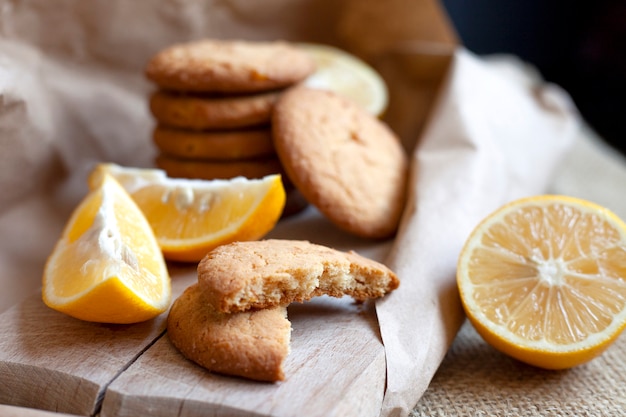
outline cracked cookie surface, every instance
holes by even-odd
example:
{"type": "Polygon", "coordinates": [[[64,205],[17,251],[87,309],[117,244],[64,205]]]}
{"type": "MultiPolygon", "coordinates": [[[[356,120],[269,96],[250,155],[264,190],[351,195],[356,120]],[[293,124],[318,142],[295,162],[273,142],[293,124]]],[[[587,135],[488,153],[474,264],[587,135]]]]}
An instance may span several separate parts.
{"type": "Polygon", "coordinates": [[[273,90],[289,86],[304,79],[315,70],[315,64],[309,55],[286,42],[279,41],[271,42],[256,42],[248,41],[207,39],[188,43],[173,45],[157,53],[148,63],[145,70],[146,77],[163,89],[179,91],[208,92],[252,92],[273,90]]]}
{"type": "Polygon", "coordinates": [[[373,238],[386,238],[392,236],[397,229],[404,206],[408,168],[408,158],[398,138],[386,124],[354,103],[332,92],[296,87],[285,92],[274,106],[272,121],[275,148],[289,177],[309,202],[316,207],[337,226],[360,237],[373,238]]]}

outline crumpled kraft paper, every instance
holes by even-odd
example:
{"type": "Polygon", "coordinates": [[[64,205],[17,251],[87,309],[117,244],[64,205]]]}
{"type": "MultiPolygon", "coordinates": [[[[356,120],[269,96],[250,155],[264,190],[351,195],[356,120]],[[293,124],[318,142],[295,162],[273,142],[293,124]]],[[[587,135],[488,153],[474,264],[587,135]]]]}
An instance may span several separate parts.
{"type": "Polygon", "coordinates": [[[406,415],[427,387],[464,318],[457,291],[455,276],[457,258],[465,239],[481,219],[504,203],[516,198],[545,192],[559,162],[570,146],[578,130],[578,118],[568,96],[556,87],[525,82],[515,68],[486,63],[460,47],[455,54],[451,69],[429,123],[413,156],[409,201],[400,230],[386,263],[402,278],[402,289],[377,303],[377,312],[387,359],[387,388],[383,405],[383,415],[406,415]]]}
{"type": "Polygon", "coordinates": [[[0,13],[0,159],[0,185],[4,186],[0,202],[0,278],[7,289],[0,298],[0,312],[39,287],[43,264],[70,211],[86,190],[85,174],[95,161],[106,160],[134,166],[151,166],[154,150],[149,140],[152,124],[145,101],[151,87],[140,74],[151,54],[171,43],[208,36],[251,39],[281,39],[335,44],[367,59],[384,75],[392,95],[386,118],[412,153],[410,196],[401,228],[386,261],[403,280],[400,289],[376,304],[387,361],[387,386],[380,415],[407,415],[423,393],[463,320],[454,280],[456,258],[465,237],[482,216],[512,198],[544,191],[560,159],[575,134],[577,117],[566,96],[551,86],[527,84],[507,74],[507,70],[484,62],[456,44],[454,34],[436,2],[395,0],[387,2],[348,0],[342,2],[273,0],[258,7],[255,2],[237,1],[104,1],[82,2],[74,0],[51,2],[33,0],[6,4],[0,13]]]}

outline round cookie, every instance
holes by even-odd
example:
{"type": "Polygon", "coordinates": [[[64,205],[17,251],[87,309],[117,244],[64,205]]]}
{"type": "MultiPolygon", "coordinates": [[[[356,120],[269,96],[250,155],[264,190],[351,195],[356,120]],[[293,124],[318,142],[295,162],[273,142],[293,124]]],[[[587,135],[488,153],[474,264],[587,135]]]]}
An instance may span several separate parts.
{"type": "Polygon", "coordinates": [[[223,96],[225,97],[191,95],[170,93],[163,91],[157,91],[151,95],[149,103],[150,110],[155,119],[162,125],[179,128],[197,130],[228,129],[261,125],[270,123],[272,110],[280,92],[273,92],[251,95],[223,96]]]}
{"type": "Polygon", "coordinates": [[[264,91],[286,87],[302,80],[314,71],[315,65],[311,57],[304,52],[285,42],[261,42],[207,39],[168,47],[155,55],[148,63],[145,69],[145,74],[147,78],[162,88],[178,91],[213,92],[247,92],[264,91]]]}
{"type": "Polygon", "coordinates": [[[360,237],[373,238],[385,238],[395,234],[404,207],[408,166],[408,158],[398,138],[387,125],[352,102],[332,92],[299,87],[285,92],[275,105],[272,122],[276,150],[288,176],[305,198],[337,226],[360,237]]]}
{"type": "Polygon", "coordinates": [[[282,307],[232,314],[218,313],[205,301],[198,285],[194,284],[186,289],[183,294],[174,301],[169,313],[167,323],[167,333],[171,342],[185,357],[211,371],[263,381],[275,381],[284,380],[283,363],[289,352],[291,325],[286,316],[286,308],[282,307]]]}
{"type": "Polygon", "coordinates": [[[253,129],[226,131],[210,131],[198,132],[167,128],[162,126],[157,126],[153,132],[153,140],[156,146],[163,152],[176,157],[194,159],[234,160],[256,158],[270,156],[275,154],[272,137],[271,129],[268,127],[253,129]]]}
{"type": "Polygon", "coordinates": [[[188,160],[171,157],[163,154],[159,154],[155,161],[157,167],[164,170],[170,177],[205,179],[227,179],[242,176],[248,178],[261,178],[267,175],[284,172],[279,160],[274,157],[259,159],[224,161],[200,160],[188,160]]]}

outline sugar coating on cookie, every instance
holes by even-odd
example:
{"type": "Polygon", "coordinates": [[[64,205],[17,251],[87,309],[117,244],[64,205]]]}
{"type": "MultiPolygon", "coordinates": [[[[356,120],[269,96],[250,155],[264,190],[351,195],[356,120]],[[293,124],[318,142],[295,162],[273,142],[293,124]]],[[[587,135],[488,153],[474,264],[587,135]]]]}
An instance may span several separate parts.
{"type": "Polygon", "coordinates": [[[208,39],[171,46],[156,54],[148,63],[145,70],[146,77],[162,88],[178,91],[213,92],[245,92],[264,91],[286,87],[303,80],[315,70],[315,63],[309,55],[286,42],[279,41],[271,42],[262,42],[208,39]]]}
{"type": "Polygon", "coordinates": [[[205,298],[217,311],[232,312],[286,305],[292,302],[302,302],[323,294],[335,297],[350,296],[359,301],[383,296],[399,286],[399,281],[396,275],[384,265],[353,252],[344,252],[305,241],[270,239],[258,241],[237,242],[221,246],[208,253],[198,265],[198,284],[202,290],[205,298]]]}
{"type": "Polygon", "coordinates": [[[404,206],[408,166],[408,157],[399,139],[386,124],[360,107],[335,93],[301,87],[296,87],[283,94],[274,107],[272,122],[275,148],[289,177],[311,204],[315,206],[330,220],[339,227],[358,236],[369,238],[387,238],[396,232],[404,206]]]}
{"type": "Polygon", "coordinates": [[[205,302],[198,285],[194,284],[186,289],[184,293],[174,301],[167,319],[167,333],[171,342],[188,359],[211,371],[263,381],[278,381],[284,379],[283,363],[290,351],[291,325],[286,316],[286,308],[282,307],[231,314],[218,313],[205,302]]]}
{"type": "Polygon", "coordinates": [[[194,95],[177,94],[163,91],[157,91],[152,94],[149,101],[149,107],[152,114],[159,123],[166,126],[184,129],[199,130],[208,130],[227,129],[265,125],[270,124],[272,109],[279,96],[280,92],[268,92],[256,94],[231,96],[213,97],[194,95]]]}

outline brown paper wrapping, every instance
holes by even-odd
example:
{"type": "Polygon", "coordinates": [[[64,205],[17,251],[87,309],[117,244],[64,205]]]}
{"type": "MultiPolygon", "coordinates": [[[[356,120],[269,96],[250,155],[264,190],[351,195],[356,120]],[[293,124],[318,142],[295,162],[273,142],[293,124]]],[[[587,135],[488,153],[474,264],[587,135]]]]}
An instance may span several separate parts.
{"type": "Polygon", "coordinates": [[[103,0],[86,2],[77,0],[31,1],[5,3],[0,16],[0,159],[0,234],[1,279],[0,312],[39,288],[42,266],[71,210],[86,191],[85,175],[95,161],[111,161],[130,166],[152,166],[154,151],[149,138],[152,125],[145,101],[151,87],[142,75],[143,66],[156,51],[173,43],[206,37],[253,39],[280,39],[335,44],[367,60],[382,73],[390,90],[390,105],[384,119],[396,130],[412,157],[409,198],[400,232],[394,242],[380,246],[360,242],[362,252],[386,261],[403,280],[400,289],[376,305],[387,362],[387,383],[380,415],[407,415],[425,390],[463,320],[454,280],[456,258],[465,236],[481,217],[513,197],[543,192],[557,163],[575,132],[575,116],[566,97],[555,89],[520,83],[457,46],[456,36],[438,3],[432,0],[344,1],[271,0],[260,3],[243,0],[219,1],[160,1],[103,0]]]}
{"type": "Polygon", "coordinates": [[[576,134],[578,126],[576,115],[567,96],[554,87],[518,81],[523,80],[515,66],[501,68],[481,61],[461,48],[455,53],[452,65],[429,123],[413,156],[410,200],[405,212],[404,221],[386,262],[402,277],[403,289],[377,303],[377,311],[387,355],[387,389],[383,406],[383,415],[404,415],[427,387],[464,318],[458,297],[455,278],[456,260],[466,237],[484,216],[506,202],[519,197],[545,192],[557,166],[576,134]]]}

